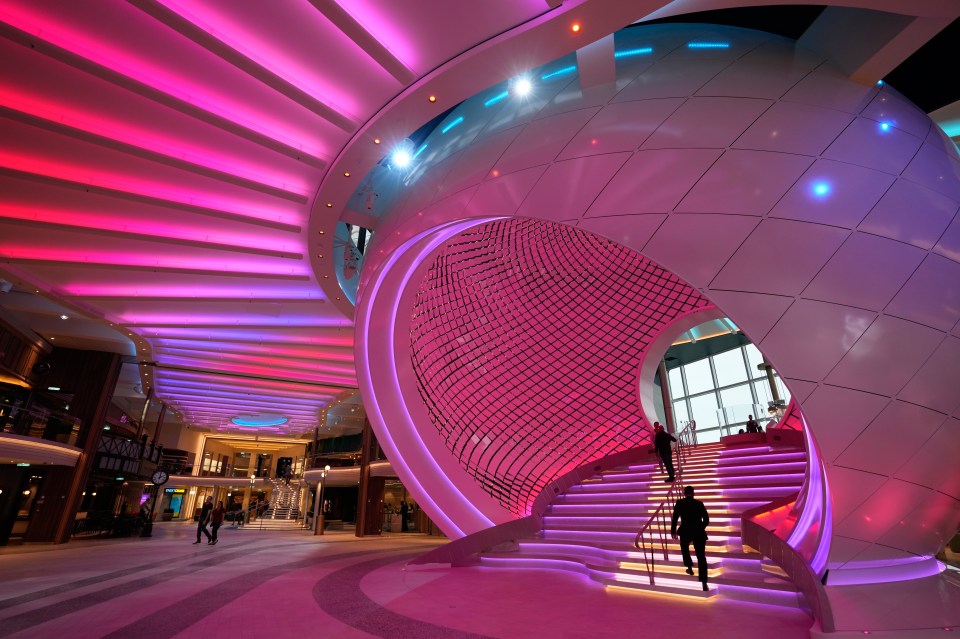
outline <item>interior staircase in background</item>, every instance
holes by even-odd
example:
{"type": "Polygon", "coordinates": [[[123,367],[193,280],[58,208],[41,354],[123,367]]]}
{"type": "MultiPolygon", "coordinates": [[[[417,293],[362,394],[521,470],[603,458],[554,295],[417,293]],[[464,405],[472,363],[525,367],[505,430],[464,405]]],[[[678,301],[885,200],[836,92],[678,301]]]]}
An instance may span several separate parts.
{"type": "MultiPolygon", "coordinates": [[[[695,497],[705,503],[710,517],[707,548],[709,591],[703,591],[697,577],[685,574],[678,541],[669,539],[667,561],[658,542],[654,551],[654,586],[651,582],[642,552],[634,546],[635,536],[667,496],[670,486],[655,459],[600,473],[555,498],[544,517],[542,530],[534,537],[518,541],[515,547],[482,553],[481,566],[556,568],[587,575],[605,586],[701,598],[717,596],[766,604],[802,607],[799,592],[780,570],[755,553],[743,550],[740,537],[740,516],[743,511],[798,492],[803,482],[807,456],[802,449],[777,447],[761,444],[726,446],[718,443],[701,445],[690,449],[683,463],[682,482],[695,488],[695,497]]],[[[673,509],[673,503],[664,505],[668,522],[673,509]]],[[[658,519],[650,528],[659,533],[662,529],[658,519]]]]}
{"type": "Polygon", "coordinates": [[[253,522],[254,527],[266,529],[295,529],[300,527],[298,520],[300,516],[299,508],[302,488],[298,483],[292,485],[281,479],[269,479],[272,488],[268,507],[257,521],[253,522]]]}

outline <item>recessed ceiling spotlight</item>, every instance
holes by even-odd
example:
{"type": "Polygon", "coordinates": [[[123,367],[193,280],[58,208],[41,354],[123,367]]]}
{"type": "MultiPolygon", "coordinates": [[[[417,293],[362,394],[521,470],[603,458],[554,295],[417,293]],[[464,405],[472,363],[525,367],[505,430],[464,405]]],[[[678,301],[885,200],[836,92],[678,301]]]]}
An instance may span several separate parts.
{"type": "Polygon", "coordinates": [[[380,144],[381,142],[382,141],[378,138],[376,138],[373,140],[374,144],[380,144]]]}
{"type": "Polygon", "coordinates": [[[344,177],[350,177],[350,172],[344,172],[344,177]]]}
{"type": "Polygon", "coordinates": [[[532,91],[533,86],[529,78],[525,77],[520,77],[513,82],[512,89],[514,94],[522,97],[529,95],[532,91]]]}
{"type": "Polygon", "coordinates": [[[411,152],[405,148],[398,148],[391,154],[391,161],[394,166],[398,168],[405,168],[410,165],[412,158],[411,152]]]}
{"type": "Polygon", "coordinates": [[[810,192],[817,198],[821,199],[829,196],[832,190],[832,186],[827,180],[817,180],[810,185],[810,192]]]}
{"type": "Polygon", "coordinates": [[[325,231],[323,230],[319,230],[319,234],[322,235],[326,234],[325,233],[325,231]]]}
{"type": "Polygon", "coordinates": [[[328,203],[327,202],[326,207],[331,208],[333,207],[333,204],[332,203],[328,203]]]}
{"type": "Polygon", "coordinates": [[[437,97],[435,95],[431,95],[428,97],[428,101],[432,103],[434,103],[437,101],[437,97]]]}
{"type": "Polygon", "coordinates": [[[573,23],[571,26],[571,31],[574,33],[578,33],[581,29],[581,25],[578,23],[573,23]]]}
{"type": "Polygon", "coordinates": [[[60,317],[61,320],[65,320],[69,319],[69,316],[65,314],[61,314],[60,317]]]}

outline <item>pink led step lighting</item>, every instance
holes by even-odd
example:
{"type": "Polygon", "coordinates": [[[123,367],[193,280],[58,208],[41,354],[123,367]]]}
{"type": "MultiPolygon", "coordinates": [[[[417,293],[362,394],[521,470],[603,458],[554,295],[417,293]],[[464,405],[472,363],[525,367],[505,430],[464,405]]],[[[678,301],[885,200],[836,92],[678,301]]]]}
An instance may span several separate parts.
{"type": "MultiPolygon", "coordinates": [[[[642,555],[632,546],[636,532],[666,495],[667,487],[655,481],[631,482],[607,481],[623,471],[613,470],[587,480],[556,498],[543,520],[539,540],[521,540],[519,553],[494,553],[482,560],[486,565],[532,566],[563,556],[560,565],[604,583],[603,572],[614,572],[613,582],[648,590],[650,586],[642,555]],[[632,503],[606,503],[610,496],[632,503]],[[619,568],[603,569],[613,561],[619,568]],[[613,485],[616,492],[599,490],[613,485]],[[537,555],[532,564],[525,555],[537,555]]],[[[762,570],[759,555],[746,555],[741,552],[739,511],[767,503],[779,495],[797,493],[804,475],[779,472],[782,466],[790,467],[798,454],[777,452],[757,447],[746,453],[738,451],[737,458],[756,462],[746,479],[752,483],[746,487],[728,483],[745,477],[725,478],[714,470],[707,488],[698,489],[697,497],[705,502],[711,515],[707,553],[714,572],[709,586],[727,597],[771,605],[799,606],[798,592],[791,584],[762,570]],[[729,495],[756,495],[761,501],[716,501],[718,496],[729,495]],[[780,486],[785,475],[790,477],[793,485],[780,486]]],[[[656,585],[666,593],[681,589],[701,590],[696,579],[683,574],[679,544],[671,539],[668,544],[668,564],[658,570],[656,585]]],[[[654,529],[659,531],[661,523],[655,522],[654,529]]]]}

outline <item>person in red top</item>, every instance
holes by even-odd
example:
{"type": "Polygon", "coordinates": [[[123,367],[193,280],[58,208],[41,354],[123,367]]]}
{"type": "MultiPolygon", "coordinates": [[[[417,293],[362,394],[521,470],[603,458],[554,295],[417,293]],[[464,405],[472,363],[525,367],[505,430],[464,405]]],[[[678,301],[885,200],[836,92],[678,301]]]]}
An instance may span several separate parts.
{"type": "Polygon", "coordinates": [[[210,545],[215,545],[218,539],[217,535],[219,529],[224,521],[225,511],[222,501],[219,501],[216,507],[212,511],[211,515],[212,527],[212,539],[207,543],[210,545]]]}

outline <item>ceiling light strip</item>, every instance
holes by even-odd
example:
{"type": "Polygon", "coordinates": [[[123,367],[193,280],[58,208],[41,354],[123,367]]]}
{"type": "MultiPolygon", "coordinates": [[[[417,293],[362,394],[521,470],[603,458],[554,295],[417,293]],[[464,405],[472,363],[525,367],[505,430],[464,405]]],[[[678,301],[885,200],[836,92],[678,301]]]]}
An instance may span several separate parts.
{"type": "Polygon", "coordinates": [[[352,40],[373,60],[405,87],[411,85],[417,78],[417,74],[411,69],[385,46],[359,22],[334,0],[308,0],[312,6],[322,13],[327,19],[343,33],[352,40]]]}
{"type": "Polygon", "coordinates": [[[187,154],[182,150],[177,150],[176,154],[145,146],[143,142],[120,139],[119,133],[93,130],[94,125],[88,122],[82,126],[69,124],[70,117],[62,114],[55,120],[41,115],[10,107],[11,95],[4,95],[5,105],[0,105],[0,116],[78,140],[192,173],[300,204],[305,204],[308,200],[308,195],[291,190],[281,183],[271,184],[237,173],[235,169],[218,168],[187,159],[187,154]]]}
{"type": "Polygon", "coordinates": [[[245,51],[239,43],[228,41],[225,35],[221,33],[214,35],[210,26],[201,24],[195,16],[190,16],[180,7],[167,5],[154,0],[129,0],[130,3],[191,41],[209,51],[224,61],[348,133],[354,132],[361,123],[355,117],[346,113],[344,109],[324,100],[298,85],[294,79],[287,77],[281,70],[272,68],[264,61],[259,59],[251,52],[245,51]]]}
{"type": "Polygon", "coordinates": [[[7,14],[0,17],[0,36],[35,50],[58,61],[194,118],[294,159],[322,168],[329,164],[330,158],[316,150],[306,148],[301,141],[268,129],[210,103],[155,80],[138,79],[132,71],[116,68],[118,62],[90,51],[78,52],[76,45],[53,41],[54,34],[47,28],[33,25],[15,24],[16,20],[7,14]]]}
{"type": "Polygon", "coordinates": [[[89,180],[80,181],[55,173],[63,167],[45,166],[47,167],[6,166],[0,165],[0,175],[4,175],[83,192],[89,192],[132,202],[192,213],[218,219],[299,234],[302,230],[301,224],[287,221],[288,219],[299,219],[288,211],[281,209],[252,209],[244,211],[235,207],[230,210],[212,205],[200,204],[207,198],[191,195],[187,198],[175,199],[170,192],[151,194],[142,191],[135,191],[128,185],[121,186],[95,183],[89,180]]]}

